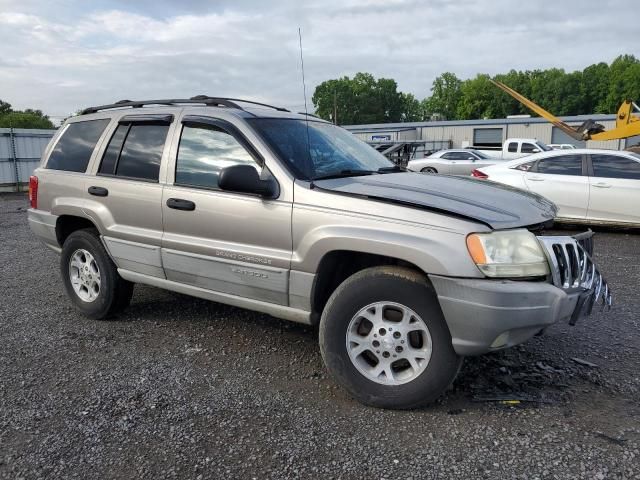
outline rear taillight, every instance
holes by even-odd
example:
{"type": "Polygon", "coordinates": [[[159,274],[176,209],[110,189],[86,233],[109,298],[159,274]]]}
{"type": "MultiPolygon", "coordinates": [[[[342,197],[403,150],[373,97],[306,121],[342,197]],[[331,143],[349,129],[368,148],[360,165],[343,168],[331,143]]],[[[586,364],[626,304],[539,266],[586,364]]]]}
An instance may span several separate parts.
{"type": "Polygon", "coordinates": [[[478,178],[483,179],[487,179],[488,177],[488,175],[480,171],[481,170],[474,169],[471,173],[472,176],[478,178]]]}
{"type": "Polygon", "coordinates": [[[31,208],[37,209],[38,187],[38,180],[37,176],[30,176],[29,183],[29,200],[31,208]]]}

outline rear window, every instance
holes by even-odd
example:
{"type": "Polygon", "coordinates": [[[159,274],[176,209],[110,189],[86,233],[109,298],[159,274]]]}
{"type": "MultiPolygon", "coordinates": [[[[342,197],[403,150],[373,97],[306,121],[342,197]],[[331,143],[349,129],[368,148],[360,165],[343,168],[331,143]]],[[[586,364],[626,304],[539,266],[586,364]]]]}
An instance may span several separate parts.
{"type": "Polygon", "coordinates": [[[113,175],[142,180],[158,181],[161,159],[169,127],[168,125],[146,124],[138,124],[124,125],[120,124],[112,137],[106,150],[99,170],[99,174],[113,175]]]}
{"type": "Polygon", "coordinates": [[[67,127],[62,136],[56,144],[47,162],[46,168],[56,170],[79,172],[85,172],[92,154],[97,142],[109,123],[109,119],[99,119],[72,123],[67,127]]]}

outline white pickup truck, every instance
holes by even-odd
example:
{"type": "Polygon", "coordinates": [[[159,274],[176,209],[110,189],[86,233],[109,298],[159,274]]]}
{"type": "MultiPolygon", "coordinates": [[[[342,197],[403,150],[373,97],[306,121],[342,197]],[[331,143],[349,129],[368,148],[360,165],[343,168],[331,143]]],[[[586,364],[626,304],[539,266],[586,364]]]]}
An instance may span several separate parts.
{"type": "Polygon", "coordinates": [[[527,138],[510,138],[505,141],[502,147],[491,148],[475,149],[495,158],[500,158],[505,160],[509,160],[518,158],[535,153],[552,150],[552,148],[539,140],[527,138]]]}

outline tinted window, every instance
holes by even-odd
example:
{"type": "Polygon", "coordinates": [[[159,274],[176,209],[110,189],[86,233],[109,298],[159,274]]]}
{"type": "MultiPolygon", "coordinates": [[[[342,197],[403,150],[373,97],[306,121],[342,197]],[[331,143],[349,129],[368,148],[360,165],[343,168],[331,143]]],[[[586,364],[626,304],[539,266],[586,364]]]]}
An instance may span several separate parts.
{"type": "Polygon", "coordinates": [[[124,139],[129,128],[129,125],[124,125],[120,124],[117,128],[110,141],[105,152],[99,169],[99,173],[108,174],[114,174],[116,165],[122,146],[124,139]]]}
{"type": "Polygon", "coordinates": [[[608,155],[591,155],[591,159],[594,172],[594,176],[599,177],[629,179],[640,179],[640,162],[620,156],[608,155]]]}
{"type": "Polygon", "coordinates": [[[47,162],[47,168],[51,169],[78,172],[85,172],[90,158],[98,140],[109,122],[107,118],[100,120],[93,120],[73,123],[69,125],[62,136],[56,144],[47,162]]]}
{"type": "Polygon", "coordinates": [[[220,129],[213,127],[204,128],[184,126],[182,133],[178,153],[176,167],[176,184],[213,188],[217,188],[220,169],[237,164],[247,164],[252,165],[259,169],[258,165],[245,148],[230,134],[220,129]]]}
{"type": "Polygon", "coordinates": [[[536,145],[529,143],[522,143],[521,149],[521,153],[534,153],[534,150],[541,151],[536,145]]]}
{"type": "Polygon", "coordinates": [[[160,164],[163,150],[169,126],[167,125],[132,124],[126,137],[116,168],[116,175],[127,177],[158,181],[160,164]]]}
{"type": "Polygon", "coordinates": [[[508,145],[508,152],[517,152],[517,145],[519,145],[515,142],[510,142],[508,145]]]}
{"type": "Polygon", "coordinates": [[[455,154],[453,152],[449,152],[442,155],[441,158],[449,160],[451,160],[455,158],[455,154]]]}
{"type": "Polygon", "coordinates": [[[578,176],[582,175],[582,155],[564,155],[562,156],[552,157],[539,160],[536,166],[536,170],[538,173],[562,175],[571,175],[578,176]]]}

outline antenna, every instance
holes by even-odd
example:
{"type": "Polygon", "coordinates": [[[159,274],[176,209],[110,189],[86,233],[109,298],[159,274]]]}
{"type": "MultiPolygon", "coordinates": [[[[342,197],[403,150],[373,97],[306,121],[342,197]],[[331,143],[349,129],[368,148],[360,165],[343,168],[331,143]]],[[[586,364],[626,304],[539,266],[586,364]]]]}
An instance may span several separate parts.
{"type": "MultiPolygon", "coordinates": [[[[310,141],[309,130],[309,116],[307,106],[306,86],[304,68],[301,28],[298,28],[299,40],[300,55],[302,78],[303,89],[305,112],[306,135],[307,137],[308,161],[310,166],[314,166],[311,157],[310,141]]],[[[310,187],[313,188],[313,180],[312,179],[310,187]]],[[[315,174],[314,170],[311,175],[315,174]]]]}

